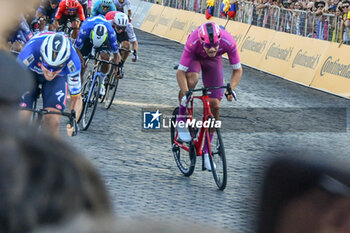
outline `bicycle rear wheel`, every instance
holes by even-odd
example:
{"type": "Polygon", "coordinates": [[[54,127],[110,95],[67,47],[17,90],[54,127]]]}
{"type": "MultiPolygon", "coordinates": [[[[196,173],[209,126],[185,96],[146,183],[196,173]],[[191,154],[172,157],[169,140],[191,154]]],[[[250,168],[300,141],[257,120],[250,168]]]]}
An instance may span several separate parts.
{"type": "Polygon", "coordinates": [[[119,81],[119,80],[114,73],[109,79],[108,82],[106,89],[106,92],[105,97],[106,95],[105,102],[105,109],[107,109],[108,110],[111,106],[115,97],[119,81]]]}
{"type": "Polygon", "coordinates": [[[193,143],[193,141],[188,142],[181,142],[181,140],[176,137],[176,133],[177,131],[175,127],[174,126],[175,121],[176,123],[176,118],[178,114],[179,109],[178,107],[174,109],[171,121],[172,121],[171,128],[171,142],[173,155],[176,163],[179,169],[185,176],[189,176],[193,174],[195,168],[196,158],[196,152],[195,147],[193,143]],[[180,147],[174,143],[175,141],[176,140],[184,145],[189,148],[188,152],[180,147]]]}
{"type": "Polygon", "coordinates": [[[84,91],[83,91],[85,99],[84,104],[84,106],[81,118],[82,124],[82,129],[86,131],[89,127],[91,123],[96,110],[98,100],[100,91],[100,78],[98,75],[94,83],[92,83],[92,78],[88,78],[85,83],[84,86],[84,91]],[[92,92],[90,98],[88,98],[88,95],[91,88],[92,92]]]}
{"type": "Polygon", "coordinates": [[[210,144],[211,152],[209,158],[212,170],[212,173],[216,184],[220,190],[224,190],[226,186],[227,182],[227,169],[225,153],[222,137],[220,131],[220,129],[215,129],[214,135],[212,140],[210,144]]]}

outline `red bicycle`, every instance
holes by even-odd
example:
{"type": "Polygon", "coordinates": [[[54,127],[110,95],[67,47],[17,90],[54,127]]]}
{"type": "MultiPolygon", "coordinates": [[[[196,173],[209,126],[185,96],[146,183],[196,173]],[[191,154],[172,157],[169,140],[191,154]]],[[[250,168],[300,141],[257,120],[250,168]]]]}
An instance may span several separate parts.
{"type": "Polygon", "coordinates": [[[186,108],[186,116],[187,128],[192,138],[189,142],[185,142],[180,139],[177,129],[177,118],[179,110],[179,107],[175,108],[172,115],[171,132],[171,142],[174,158],[179,169],[185,176],[191,176],[195,168],[196,158],[198,156],[202,156],[202,170],[206,170],[204,165],[203,146],[206,141],[208,150],[211,169],[216,184],[220,190],[224,190],[227,182],[227,167],[224,146],[220,130],[211,111],[209,98],[210,90],[225,88],[228,92],[233,95],[234,99],[237,100],[235,92],[231,88],[230,83],[226,86],[212,87],[190,90],[186,94],[188,101],[186,108]],[[199,128],[193,118],[193,99],[198,99],[202,101],[203,105],[203,117],[199,128]],[[199,91],[203,92],[201,96],[193,96],[193,92],[199,92],[199,91]],[[212,134],[212,140],[210,140],[210,134],[212,134]]]}

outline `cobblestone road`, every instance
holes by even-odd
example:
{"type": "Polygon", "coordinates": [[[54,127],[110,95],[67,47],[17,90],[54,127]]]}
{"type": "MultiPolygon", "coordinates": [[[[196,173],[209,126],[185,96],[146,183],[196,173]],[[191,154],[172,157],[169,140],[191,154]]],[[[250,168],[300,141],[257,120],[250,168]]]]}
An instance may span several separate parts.
{"type": "MultiPolygon", "coordinates": [[[[171,153],[169,133],[141,133],[141,108],[153,106],[158,107],[174,107],[177,103],[177,94],[178,90],[173,67],[180,59],[183,45],[137,30],[136,32],[140,45],[139,60],[136,64],[128,61],[125,67],[126,73],[125,79],[121,80],[117,96],[117,101],[108,112],[99,106],[89,131],[80,133],[78,137],[73,138],[73,144],[95,164],[104,178],[114,204],[116,213],[119,218],[150,217],[163,221],[173,219],[172,221],[189,220],[196,223],[235,232],[252,232],[257,204],[257,192],[266,159],[278,156],[280,150],[302,151],[306,154],[310,151],[316,151],[320,159],[328,157],[344,161],[350,161],[346,156],[350,148],[349,133],[241,133],[227,132],[223,134],[228,166],[228,185],[224,192],[218,191],[211,173],[201,171],[197,168],[190,178],[182,176],[176,165],[171,153]]],[[[300,86],[244,66],[244,75],[237,90],[239,102],[229,103],[224,100],[222,106],[230,107],[346,107],[350,104],[344,99],[300,86]]],[[[227,81],[230,76],[230,67],[225,60],[225,76],[227,81]]]]}

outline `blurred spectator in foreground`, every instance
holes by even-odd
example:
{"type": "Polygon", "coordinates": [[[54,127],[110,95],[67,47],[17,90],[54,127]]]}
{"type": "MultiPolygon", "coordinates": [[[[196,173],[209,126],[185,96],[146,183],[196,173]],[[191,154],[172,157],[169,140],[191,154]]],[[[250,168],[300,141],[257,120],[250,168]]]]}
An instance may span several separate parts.
{"type": "MultiPolygon", "coordinates": [[[[259,222],[258,233],[346,233],[350,232],[350,175],[349,168],[338,164],[334,164],[324,161],[321,163],[315,160],[307,160],[282,158],[272,162],[265,175],[259,215],[259,222]]],[[[301,158],[299,154],[289,158],[301,158]]]]}
{"type": "Polygon", "coordinates": [[[340,27],[341,43],[347,44],[350,45],[350,36],[349,32],[350,22],[350,14],[349,9],[350,5],[350,1],[344,1],[340,7],[338,8],[341,10],[342,14],[341,23],[340,27]]]}
{"type": "Polygon", "coordinates": [[[29,233],[220,233],[229,232],[233,233],[236,231],[223,231],[208,227],[199,226],[195,224],[186,222],[177,221],[175,222],[170,215],[167,223],[161,222],[157,222],[156,220],[144,219],[117,221],[113,218],[91,219],[85,216],[81,216],[66,224],[53,228],[51,227],[42,228],[36,231],[29,233]]]}
{"type": "Polygon", "coordinates": [[[46,225],[53,225],[62,224],[81,214],[94,218],[112,214],[112,209],[110,201],[103,183],[99,175],[89,162],[66,144],[43,133],[40,133],[21,123],[14,118],[9,118],[4,114],[0,114],[0,192],[1,196],[0,205],[0,233],[23,233],[32,231],[37,228],[46,225]]]}

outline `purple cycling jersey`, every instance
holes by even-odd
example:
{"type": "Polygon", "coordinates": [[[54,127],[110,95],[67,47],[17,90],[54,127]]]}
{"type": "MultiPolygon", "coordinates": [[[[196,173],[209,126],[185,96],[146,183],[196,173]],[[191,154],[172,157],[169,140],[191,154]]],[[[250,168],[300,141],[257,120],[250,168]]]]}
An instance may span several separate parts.
{"type": "MultiPolygon", "coordinates": [[[[195,29],[189,36],[186,43],[180,62],[179,69],[187,72],[193,61],[199,59],[204,59],[209,58],[204,49],[199,39],[198,32],[199,28],[195,29]]],[[[216,57],[221,57],[224,52],[228,54],[229,61],[233,68],[237,69],[241,67],[236,43],[233,37],[225,30],[220,28],[221,35],[221,39],[219,44],[219,48],[216,57]]]]}
{"type": "MultiPolygon", "coordinates": [[[[192,72],[199,73],[202,69],[202,80],[205,87],[222,86],[224,81],[223,76],[222,54],[227,53],[228,55],[229,61],[233,68],[234,69],[238,69],[241,67],[240,60],[236,43],[234,39],[226,30],[220,29],[221,37],[219,44],[219,48],[217,53],[215,57],[209,57],[205,51],[199,39],[198,32],[198,28],[189,35],[186,43],[181,59],[178,69],[187,72],[192,72]]],[[[215,90],[212,90],[209,96],[211,98],[216,98],[221,100],[223,96],[223,91],[219,89],[215,90]]]]}

